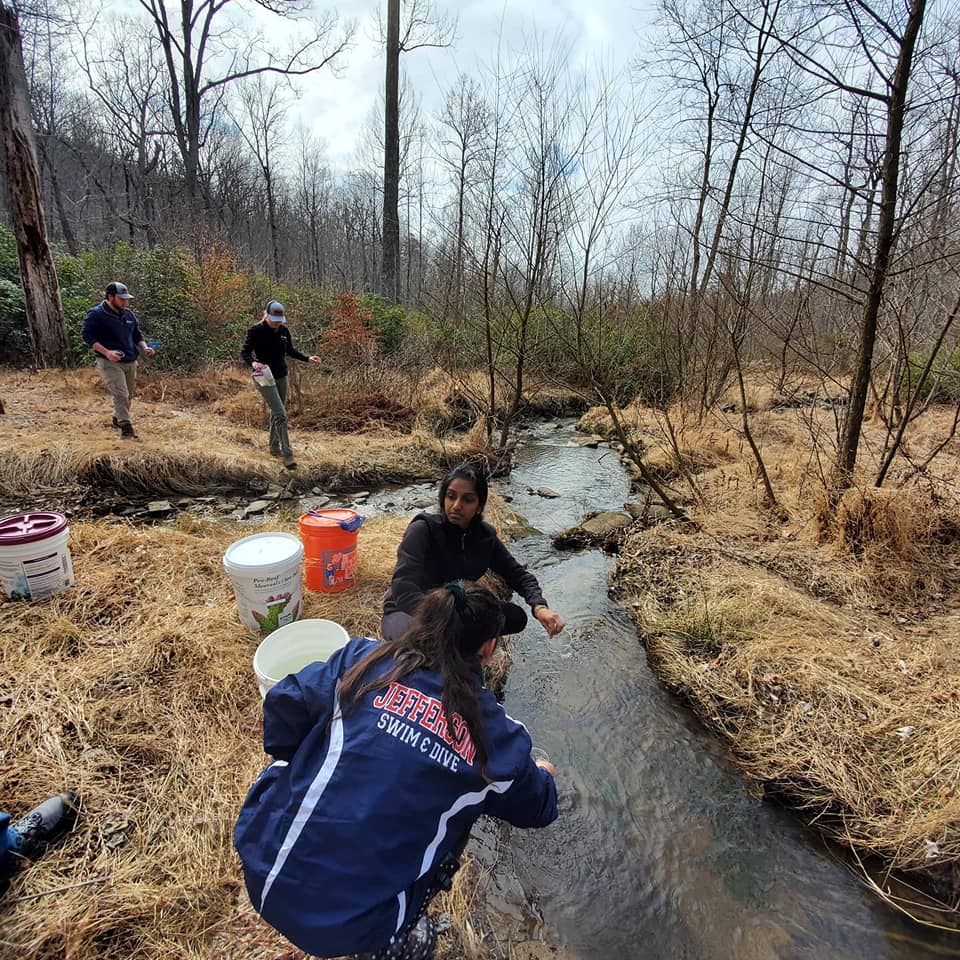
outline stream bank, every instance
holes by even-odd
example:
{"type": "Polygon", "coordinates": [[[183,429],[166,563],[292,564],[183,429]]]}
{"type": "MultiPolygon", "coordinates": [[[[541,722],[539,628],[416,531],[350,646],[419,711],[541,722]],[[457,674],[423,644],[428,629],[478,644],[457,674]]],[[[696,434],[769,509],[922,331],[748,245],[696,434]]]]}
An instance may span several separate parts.
{"type": "MultiPolygon", "coordinates": [[[[543,632],[536,625],[511,644],[515,665],[506,688],[508,709],[527,723],[559,765],[562,819],[544,833],[498,832],[490,838],[489,877],[483,895],[497,913],[503,951],[558,947],[571,957],[689,956],[918,958],[957,955],[952,937],[919,929],[891,912],[851,873],[841,856],[787,812],[759,801],[722,744],[668,694],[650,671],[626,611],[660,596],[646,581],[618,608],[606,596],[614,561],[593,550],[559,555],[546,537],[601,505],[620,508],[626,489],[614,450],[575,447],[571,422],[528,431],[504,494],[528,522],[515,533],[515,552],[537,570],[549,598],[571,623],[574,655],[559,666],[545,661],[543,632]],[[540,486],[553,487],[555,499],[536,495],[540,486]]],[[[289,530],[300,500],[284,500],[239,524],[233,514],[267,491],[244,490],[228,512],[205,519],[175,511],[158,523],[73,522],[70,528],[79,587],[43,606],[2,605],[8,627],[0,653],[6,676],[19,678],[2,730],[10,755],[29,759],[0,777],[5,796],[42,795],[55,783],[81,780],[90,805],[74,839],[24,873],[19,893],[30,895],[103,877],[91,922],[89,890],[78,888],[13,907],[5,917],[5,937],[17,956],[61,957],[67,941],[80,953],[109,960],[230,957],[269,960],[288,948],[251,914],[237,883],[228,830],[245,790],[260,767],[259,700],[249,663],[256,643],[242,631],[218,560],[226,546],[258,523],[289,530]],[[127,838],[117,855],[113,838],[127,838]]],[[[150,432],[134,452],[102,429],[103,397],[95,394],[79,411],[72,396],[44,419],[34,410],[5,425],[19,458],[9,478],[23,487],[16,506],[37,503],[53,449],[55,471],[89,455],[125,458],[136,475],[149,475],[167,449],[200,455],[223,446],[233,458],[261,461],[262,430],[203,425],[176,411],[150,410],[150,432]],[[89,444],[77,419],[94,424],[89,444]],[[63,436],[55,449],[39,430],[63,436]]],[[[384,493],[392,505],[364,526],[359,588],[350,594],[306,596],[305,615],[333,618],[358,635],[377,630],[379,605],[406,519],[434,497],[435,479],[410,494],[384,493]]],[[[864,645],[885,655],[886,678],[899,689],[939,675],[943,687],[958,671],[945,642],[960,635],[947,613],[915,653],[933,652],[927,664],[898,653],[915,627],[884,611],[884,636],[851,631],[844,657],[864,645]]],[[[388,441],[375,436],[331,439],[306,435],[302,440],[313,461],[347,482],[363,464],[384,463],[383,476],[405,482],[440,473],[442,451],[400,453],[404,463],[431,463],[401,474],[388,441]]],[[[708,550],[667,540],[664,549],[638,552],[638,564],[654,581],[685,589],[709,574],[708,550]]],[[[811,590],[824,592],[838,583],[818,561],[803,577],[811,590]]],[[[694,677],[719,675],[705,646],[690,662],[694,677]]],[[[741,589],[758,578],[751,568],[735,571],[741,589]]],[[[877,742],[897,745],[888,729],[873,729],[877,742]]],[[[721,664],[735,667],[736,633],[721,664]]]]}
{"type": "Polygon", "coordinates": [[[510,642],[513,665],[507,680],[505,705],[557,765],[561,818],[545,831],[524,831],[498,825],[475,846],[482,870],[489,871],[488,903],[498,916],[500,936],[514,944],[530,940],[564,951],[565,956],[603,960],[626,957],[755,958],[888,958],[894,960],[960,955],[960,945],[951,934],[920,927],[889,909],[853,872],[841,851],[825,843],[789,811],[760,799],[723,744],[663,688],[648,664],[628,610],[612,601],[607,590],[617,562],[599,551],[557,552],[547,536],[573,525],[589,510],[621,508],[629,493],[629,484],[613,451],[575,446],[571,422],[532,430],[520,447],[511,477],[494,485],[536,533],[513,541],[510,549],[538,575],[548,601],[566,617],[574,655],[567,661],[551,660],[538,623],[510,642]],[[535,494],[544,485],[560,495],[549,500],[535,494]]]}

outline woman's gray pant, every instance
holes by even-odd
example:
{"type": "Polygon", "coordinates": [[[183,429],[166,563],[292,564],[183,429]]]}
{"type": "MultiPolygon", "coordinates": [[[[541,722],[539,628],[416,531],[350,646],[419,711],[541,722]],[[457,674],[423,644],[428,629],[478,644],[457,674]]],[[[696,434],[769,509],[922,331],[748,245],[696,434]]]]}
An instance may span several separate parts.
{"type": "Polygon", "coordinates": [[[257,384],[257,388],[261,394],[270,411],[269,434],[270,453],[277,456],[287,456],[292,454],[292,449],[289,442],[285,402],[287,394],[287,377],[276,378],[275,385],[263,386],[257,384]]]}

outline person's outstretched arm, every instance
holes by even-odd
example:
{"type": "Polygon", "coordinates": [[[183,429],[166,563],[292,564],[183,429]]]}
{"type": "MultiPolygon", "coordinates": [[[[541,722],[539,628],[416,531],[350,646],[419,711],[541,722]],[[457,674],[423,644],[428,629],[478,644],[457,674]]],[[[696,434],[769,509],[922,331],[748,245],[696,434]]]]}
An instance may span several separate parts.
{"type": "Polygon", "coordinates": [[[319,362],[320,358],[318,356],[315,360],[295,348],[292,336],[287,328],[287,336],[284,338],[285,342],[285,351],[288,356],[305,362],[309,361],[314,362],[319,362]]]}
{"type": "Polygon", "coordinates": [[[530,759],[521,773],[504,793],[491,792],[487,800],[484,812],[522,828],[536,828],[545,827],[557,819],[558,814],[556,784],[553,776],[545,766],[540,766],[530,759]]]}
{"type": "Polygon", "coordinates": [[[503,578],[509,587],[525,599],[531,608],[533,615],[541,624],[551,638],[565,627],[564,619],[549,607],[544,597],[538,580],[529,570],[517,561],[498,537],[493,550],[490,567],[496,573],[503,578]]]}

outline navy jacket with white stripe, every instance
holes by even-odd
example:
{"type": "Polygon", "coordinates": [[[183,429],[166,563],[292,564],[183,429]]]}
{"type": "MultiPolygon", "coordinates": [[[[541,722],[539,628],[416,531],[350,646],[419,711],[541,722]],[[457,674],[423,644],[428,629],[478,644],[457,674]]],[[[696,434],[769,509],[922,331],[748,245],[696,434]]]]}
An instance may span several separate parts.
{"type": "MultiPolygon", "coordinates": [[[[264,747],[276,761],[261,774],[247,796],[233,835],[251,900],[261,916],[298,947],[315,956],[331,957],[380,949],[421,906],[441,858],[460,849],[477,817],[487,813],[521,827],[543,827],[558,817],[554,778],[531,761],[531,740],[524,726],[510,718],[487,689],[477,690],[488,760],[486,780],[481,774],[469,732],[458,715],[447,719],[440,705],[442,681],[437,671],[418,669],[399,682],[367,693],[342,716],[338,703],[339,681],[350,667],[373,649],[377,641],[355,637],[325,663],[315,663],[270,689],[264,701],[264,747]]],[[[389,671],[394,661],[380,663],[365,680],[389,671]]]]}

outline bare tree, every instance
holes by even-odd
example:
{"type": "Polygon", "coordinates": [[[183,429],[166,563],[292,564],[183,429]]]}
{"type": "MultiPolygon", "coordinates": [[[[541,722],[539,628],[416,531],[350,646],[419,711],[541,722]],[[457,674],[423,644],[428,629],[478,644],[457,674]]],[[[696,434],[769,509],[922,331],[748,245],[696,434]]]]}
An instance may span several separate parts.
{"type": "MultiPolygon", "coordinates": [[[[188,194],[193,200],[201,197],[201,151],[225,90],[236,81],[259,74],[271,73],[287,76],[303,76],[335,64],[337,59],[348,47],[353,31],[352,25],[347,25],[338,34],[336,16],[328,13],[310,25],[309,29],[295,36],[289,49],[283,52],[273,49],[262,33],[250,30],[241,36],[235,25],[229,31],[225,21],[245,0],[179,0],[179,18],[173,19],[168,12],[168,0],[137,0],[148,15],[163,52],[171,117],[175,138],[181,155],[188,194]],[[207,79],[207,70],[217,70],[217,75],[207,79]]],[[[308,6],[305,0],[260,0],[248,5],[254,10],[258,8],[282,18],[301,19],[308,6]]]]}
{"type": "Polygon", "coordinates": [[[70,93],[66,65],[67,59],[67,20],[51,10],[50,0],[39,0],[23,27],[23,45],[30,88],[33,125],[36,136],[42,175],[48,182],[64,240],[71,255],[78,255],[80,248],[61,182],[59,169],[60,153],[58,142],[75,114],[83,109],[84,105],[80,98],[70,93]]]}
{"type": "Polygon", "coordinates": [[[489,114],[478,83],[461,73],[456,83],[448,93],[441,118],[440,161],[449,169],[454,185],[454,214],[453,235],[450,240],[452,265],[444,287],[441,309],[443,315],[462,320],[464,308],[465,235],[468,192],[477,184],[489,114]]]}
{"type": "Polygon", "coordinates": [[[294,177],[294,202],[308,239],[305,250],[308,267],[307,275],[313,283],[322,287],[326,279],[327,264],[331,253],[323,225],[329,216],[332,205],[333,181],[332,176],[324,161],[322,144],[301,127],[298,133],[297,165],[294,177]]]}
{"type": "Polygon", "coordinates": [[[383,173],[383,221],[381,271],[381,293],[395,303],[399,298],[400,255],[399,183],[400,179],[400,54],[424,47],[441,47],[449,44],[455,32],[456,22],[435,12],[429,0],[408,0],[401,29],[401,0],[387,0],[385,40],[384,158],[383,173]]]}
{"type": "MultiPolygon", "coordinates": [[[[167,131],[163,116],[164,68],[150,34],[135,20],[124,18],[113,23],[105,35],[98,30],[96,23],[81,31],[82,47],[79,63],[87,79],[90,91],[105,112],[105,128],[113,139],[114,148],[124,162],[125,182],[133,196],[129,198],[126,212],[115,211],[127,221],[134,240],[138,229],[144,232],[149,246],[154,246],[159,238],[153,179],[163,159],[167,131]]],[[[106,197],[108,203],[112,203],[112,197],[106,197]]]]}
{"type": "Polygon", "coordinates": [[[16,236],[29,332],[37,361],[42,364],[61,365],[66,359],[66,332],[56,273],[47,238],[39,172],[34,144],[28,88],[22,52],[19,21],[15,10],[0,2],[0,143],[3,151],[14,230],[16,236]]]}
{"type": "Polygon", "coordinates": [[[875,93],[861,89],[860,94],[883,103],[886,113],[886,127],[882,161],[880,210],[868,291],[864,302],[859,344],[851,390],[836,462],[830,479],[829,504],[835,507],[844,491],[851,483],[857,456],[871,374],[880,307],[896,233],[898,189],[901,162],[901,150],[908,91],[916,46],[926,10],[926,0],[912,0],[902,33],[866,3],[859,4],[853,25],[862,44],[866,47],[865,25],[860,20],[861,15],[870,25],[880,28],[885,36],[894,42],[897,52],[893,76],[883,77],[885,92],[875,93]]]}
{"type": "Polygon", "coordinates": [[[290,89],[282,85],[282,81],[258,74],[241,81],[239,99],[241,117],[234,119],[238,132],[252,153],[263,183],[267,207],[267,215],[274,277],[279,279],[283,273],[280,253],[278,211],[277,159],[285,143],[285,128],[288,110],[285,98],[290,89]]]}

